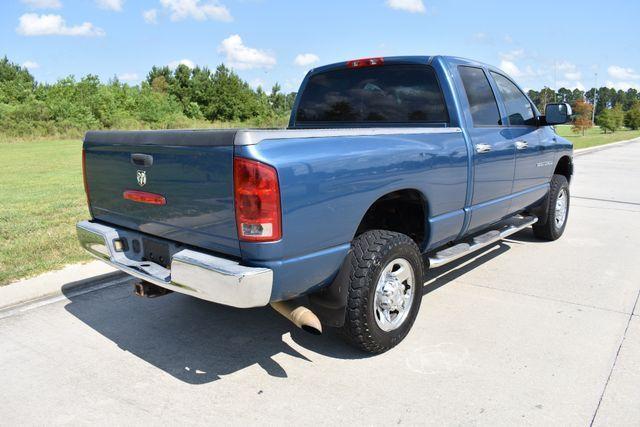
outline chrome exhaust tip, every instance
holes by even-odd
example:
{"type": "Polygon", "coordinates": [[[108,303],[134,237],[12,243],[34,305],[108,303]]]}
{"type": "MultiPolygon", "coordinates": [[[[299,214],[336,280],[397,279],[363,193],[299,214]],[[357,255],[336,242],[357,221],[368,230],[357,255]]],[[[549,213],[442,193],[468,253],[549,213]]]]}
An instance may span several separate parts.
{"type": "Polygon", "coordinates": [[[301,305],[291,301],[280,301],[278,302],[273,302],[270,304],[276,311],[289,320],[296,326],[309,333],[315,335],[322,335],[322,326],[318,317],[309,309],[301,305]]]}

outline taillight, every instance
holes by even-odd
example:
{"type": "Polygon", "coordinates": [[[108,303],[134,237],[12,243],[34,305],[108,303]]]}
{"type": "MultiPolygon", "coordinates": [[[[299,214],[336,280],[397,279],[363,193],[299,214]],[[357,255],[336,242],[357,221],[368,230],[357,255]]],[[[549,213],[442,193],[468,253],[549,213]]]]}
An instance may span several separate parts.
{"type": "Polygon", "coordinates": [[[141,203],[144,203],[156,205],[165,205],[166,201],[165,197],[161,195],[147,192],[135,190],[128,190],[123,193],[123,198],[129,200],[141,203]]]}
{"type": "Polygon", "coordinates": [[[281,224],[281,214],[279,184],[276,170],[272,167],[260,162],[238,157],[234,157],[234,166],[235,213],[239,239],[246,241],[275,241],[280,239],[282,235],[281,224]]]}
{"type": "Polygon", "coordinates": [[[347,61],[346,65],[349,68],[355,68],[384,65],[384,57],[373,57],[371,58],[365,58],[347,61]]]}
{"type": "Polygon", "coordinates": [[[89,210],[90,215],[91,214],[90,199],[89,186],[88,186],[86,170],[86,152],[84,148],[82,150],[82,167],[83,181],[86,198],[87,206],[89,210]]]}

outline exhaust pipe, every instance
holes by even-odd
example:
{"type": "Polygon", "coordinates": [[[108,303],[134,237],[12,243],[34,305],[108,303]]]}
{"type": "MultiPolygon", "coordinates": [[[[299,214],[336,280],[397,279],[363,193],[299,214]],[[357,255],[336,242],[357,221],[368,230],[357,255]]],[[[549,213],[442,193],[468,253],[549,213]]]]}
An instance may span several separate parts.
{"type": "Polygon", "coordinates": [[[279,302],[272,302],[270,305],[279,313],[289,320],[298,327],[314,335],[322,335],[322,326],[320,321],[316,315],[309,309],[303,306],[290,301],[281,301],[279,302]]]}
{"type": "Polygon", "coordinates": [[[140,297],[154,298],[168,294],[174,291],[163,288],[152,283],[144,281],[141,281],[134,283],[134,294],[140,297]]]}

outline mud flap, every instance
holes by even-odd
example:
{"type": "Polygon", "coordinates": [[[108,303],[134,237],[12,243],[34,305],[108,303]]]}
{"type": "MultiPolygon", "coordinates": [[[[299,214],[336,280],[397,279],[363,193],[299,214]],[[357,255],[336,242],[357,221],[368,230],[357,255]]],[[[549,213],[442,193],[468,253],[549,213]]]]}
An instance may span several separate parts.
{"type": "Polygon", "coordinates": [[[330,285],[319,290],[318,292],[308,295],[309,304],[311,309],[318,317],[323,325],[331,327],[343,327],[345,320],[345,314],[349,283],[349,277],[351,268],[350,263],[352,249],[350,249],[345,258],[336,276],[330,285]]]}

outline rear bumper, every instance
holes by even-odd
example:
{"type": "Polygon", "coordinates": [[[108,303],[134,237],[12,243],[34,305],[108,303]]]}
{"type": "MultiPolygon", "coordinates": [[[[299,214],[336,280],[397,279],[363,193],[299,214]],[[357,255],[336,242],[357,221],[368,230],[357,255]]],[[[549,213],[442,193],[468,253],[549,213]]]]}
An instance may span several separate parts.
{"type": "Polygon", "coordinates": [[[171,256],[170,269],[142,259],[143,250],[134,253],[131,242],[124,251],[115,251],[114,240],[125,238],[129,243],[135,239],[142,241],[142,234],[127,230],[88,221],[81,221],[76,226],[80,245],[93,256],[128,274],[168,289],[217,303],[242,308],[266,306],[270,301],[273,284],[273,271],[268,268],[260,268],[241,266],[238,262],[188,249],[184,249],[169,243],[171,256]]]}

